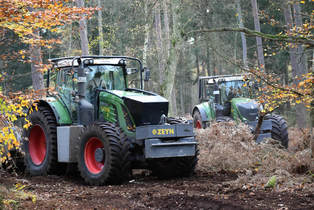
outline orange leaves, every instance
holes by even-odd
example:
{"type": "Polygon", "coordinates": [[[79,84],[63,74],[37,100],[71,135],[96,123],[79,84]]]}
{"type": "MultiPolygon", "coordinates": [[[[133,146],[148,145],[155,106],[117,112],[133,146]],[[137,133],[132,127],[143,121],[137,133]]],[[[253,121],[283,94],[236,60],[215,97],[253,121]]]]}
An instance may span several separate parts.
{"type": "MultiPolygon", "coordinates": [[[[53,32],[58,32],[58,27],[76,20],[79,20],[82,14],[87,17],[87,18],[91,16],[95,10],[95,8],[83,8],[71,7],[68,0],[59,1],[51,0],[2,0],[0,10],[0,27],[9,29],[16,33],[22,40],[24,42],[30,44],[39,44],[42,46],[48,46],[53,43],[45,41],[37,41],[42,38],[35,35],[37,31],[43,29],[53,32]]],[[[56,41],[52,42],[56,44],[56,41]]]]}
{"type": "Polygon", "coordinates": [[[258,82],[260,86],[259,91],[257,98],[260,103],[263,104],[264,110],[265,113],[271,112],[282,104],[284,104],[288,102],[292,105],[303,103],[309,110],[311,108],[311,104],[314,98],[314,86],[313,88],[314,81],[314,77],[312,73],[305,74],[299,77],[294,78],[294,83],[289,85],[283,85],[281,82],[281,78],[276,75],[263,72],[258,69],[251,69],[248,71],[252,74],[249,75],[250,79],[258,82]]]}

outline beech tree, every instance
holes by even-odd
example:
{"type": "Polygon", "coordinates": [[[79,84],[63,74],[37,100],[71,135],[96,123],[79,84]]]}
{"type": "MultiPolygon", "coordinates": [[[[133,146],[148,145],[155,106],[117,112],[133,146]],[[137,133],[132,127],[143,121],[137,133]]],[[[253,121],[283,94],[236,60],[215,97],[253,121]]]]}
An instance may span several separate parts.
{"type": "MultiPolygon", "coordinates": [[[[50,0],[2,0],[0,10],[0,29],[10,31],[17,35],[22,42],[30,46],[30,61],[32,64],[32,68],[33,88],[36,90],[44,88],[42,72],[47,68],[47,65],[42,65],[41,48],[51,48],[53,44],[60,43],[60,40],[54,39],[44,39],[40,31],[48,31],[55,33],[59,31],[59,27],[69,23],[75,20],[79,20],[83,14],[89,17],[95,9],[93,8],[80,8],[68,6],[69,0],[58,1],[50,0]]],[[[19,149],[19,143],[14,135],[13,124],[16,121],[18,117],[25,118],[26,122],[25,127],[30,125],[27,121],[25,112],[23,112],[24,108],[33,109],[32,106],[36,107],[34,103],[38,97],[46,91],[42,90],[41,92],[17,93],[13,94],[10,96],[4,96],[1,92],[0,97],[1,118],[6,122],[0,135],[0,162],[6,161],[9,156],[10,158],[10,153],[6,153],[6,150],[10,150],[13,148],[19,149]]],[[[22,50],[20,55],[23,59],[27,54],[26,50],[22,50]]]]}

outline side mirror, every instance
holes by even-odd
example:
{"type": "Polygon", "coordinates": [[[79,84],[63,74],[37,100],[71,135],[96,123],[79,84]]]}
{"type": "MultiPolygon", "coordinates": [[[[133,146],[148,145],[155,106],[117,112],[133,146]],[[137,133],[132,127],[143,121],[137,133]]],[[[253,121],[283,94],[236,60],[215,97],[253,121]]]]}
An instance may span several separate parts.
{"type": "Polygon", "coordinates": [[[145,82],[149,81],[150,77],[150,70],[148,68],[144,67],[144,81],[147,81],[145,82]]]}

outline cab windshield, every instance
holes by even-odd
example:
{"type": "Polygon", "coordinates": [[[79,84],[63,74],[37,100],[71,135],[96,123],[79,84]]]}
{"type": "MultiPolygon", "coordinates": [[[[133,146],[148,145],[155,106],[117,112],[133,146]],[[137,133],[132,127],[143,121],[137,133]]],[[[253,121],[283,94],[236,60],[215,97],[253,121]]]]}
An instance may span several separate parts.
{"type": "MultiPolygon", "coordinates": [[[[221,104],[232,99],[233,98],[243,97],[244,98],[253,98],[254,96],[254,90],[253,85],[250,85],[250,82],[246,82],[242,80],[234,80],[230,81],[218,81],[220,93],[221,100],[221,104]]],[[[214,83],[208,83],[206,79],[203,83],[205,89],[204,89],[201,97],[206,100],[214,99],[214,93],[213,95],[214,89],[214,83]]]]}
{"type": "Polygon", "coordinates": [[[101,89],[114,90],[125,90],[126,88],[125,75],[122,66],[104,65],[98,65],[94,66],[89,66],[86,68],[87,88],[89,90],[91,90],[95,88],[101,89]]]}
{"type": "Polygon", "coordinates": [[[220,87],[220,91],[222,103],[226,101],[230,100],[233,98],[238,98],[240,97],[249,98],[252,96],[246,86],[244,86],[245,82],[246,81],[240,80],[232,80],[234,81],[221,82],[219,86],[220,87]]]}

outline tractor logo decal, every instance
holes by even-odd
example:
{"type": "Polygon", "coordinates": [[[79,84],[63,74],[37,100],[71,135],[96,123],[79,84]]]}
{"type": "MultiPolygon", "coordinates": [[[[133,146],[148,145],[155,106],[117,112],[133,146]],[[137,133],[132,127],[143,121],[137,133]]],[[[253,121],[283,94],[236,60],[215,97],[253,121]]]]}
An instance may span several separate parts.
{"type": "Polygon", "coordinates": [[[174,135],[174,129],[153,129],[152,132],[153,135],[172,135],[170,134],[174,135]]]}

